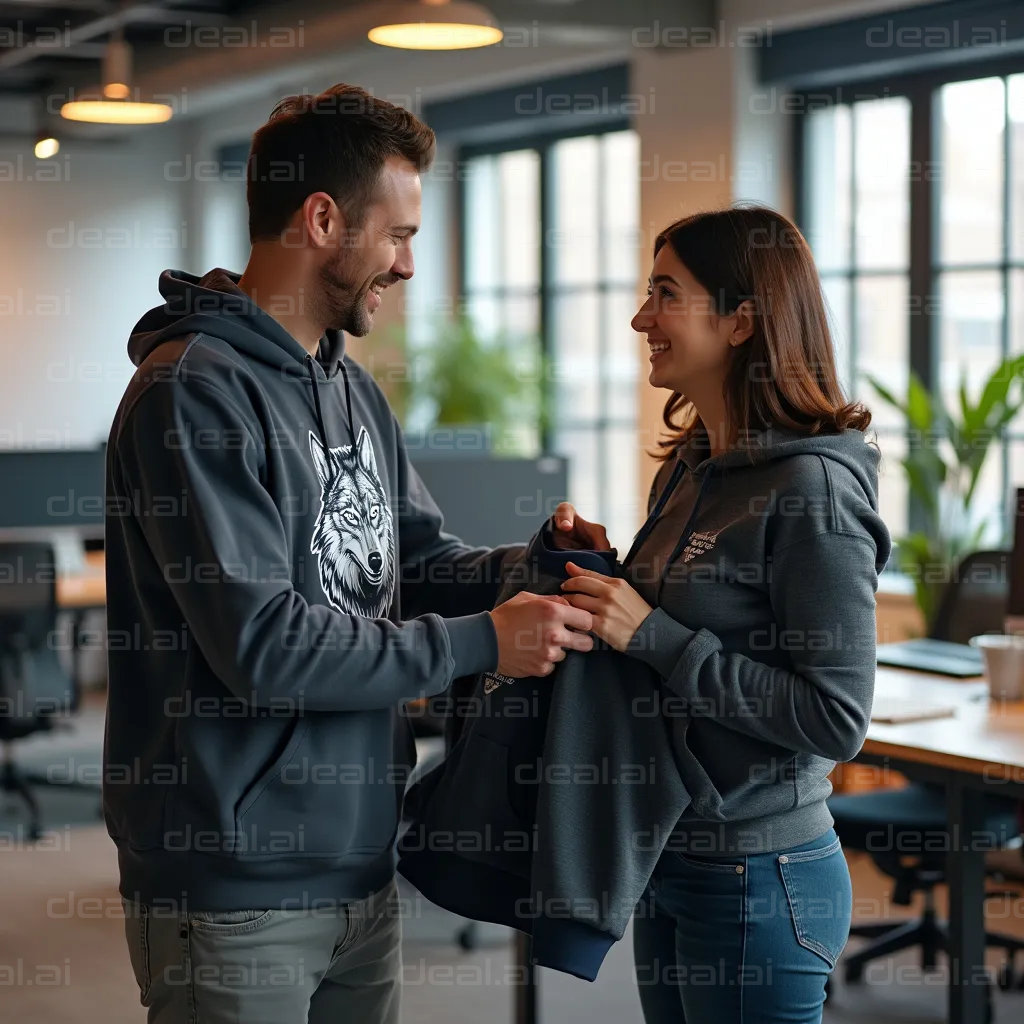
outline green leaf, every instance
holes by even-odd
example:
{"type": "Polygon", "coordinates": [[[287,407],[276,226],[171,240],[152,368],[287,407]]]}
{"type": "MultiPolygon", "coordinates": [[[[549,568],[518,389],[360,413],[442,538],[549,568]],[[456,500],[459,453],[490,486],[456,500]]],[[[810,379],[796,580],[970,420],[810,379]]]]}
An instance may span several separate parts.
{"type": "Polygon", "coordinates": [[[927,389],[916,373],[911,373],[908,385],[908,393],[906,410],[909,426],[925,435],[930,432],[934,424],[934,416],[932,399],[927,389]]]}
{"type": "Polygon", "coordinates": [[[900,402],[892,393],[875,378],[869,374],[864,374],[865,378],[871,386],[885,402],[899,411],[905,416],[907,416],[907,409],[904,403],[900,402]]]}

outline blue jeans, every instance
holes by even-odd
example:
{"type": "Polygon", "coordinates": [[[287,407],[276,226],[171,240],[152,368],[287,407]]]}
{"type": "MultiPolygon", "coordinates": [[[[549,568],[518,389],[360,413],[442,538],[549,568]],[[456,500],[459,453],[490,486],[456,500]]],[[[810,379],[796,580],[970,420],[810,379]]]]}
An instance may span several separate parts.
{"type": "Polygon", "coordinates": [[[852,895],[849,871],[836,834],[833,830],[809,843],[775,853],[717,859],[666,851],[659,860],[648,890],[633,919],[637,983],[646,1024],[818,1024],[821,1020],[825,983],[847,941],[852,911],[852,895]]]}

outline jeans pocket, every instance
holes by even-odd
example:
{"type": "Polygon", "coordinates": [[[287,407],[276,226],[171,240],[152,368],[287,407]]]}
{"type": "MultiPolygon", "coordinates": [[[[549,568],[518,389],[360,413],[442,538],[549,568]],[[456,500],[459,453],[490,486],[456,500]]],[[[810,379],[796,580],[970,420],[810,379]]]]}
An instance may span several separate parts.
{"type": "Polygon", "coordinates": [[[186,915],[189,927],[212,934],[226,935],[243,934],[255,931],[269,923],[280,912],[272,910],[238,910],[209,912],[203,911],[190,912],[186,915]]]}
{"type": "Polygon", "coordinates": [[[833,968],[847,943],[852,913],[852,887],[848,868],[838,837],[818,849],[792,851],[778,855],[777,861],[785,890],[788,910],[799,944],[824,959],[833,968]]]}
{"type": "Polygon", "coordinates": [[[122,897],[122,904],[125,916],[125,931],[131,964],[140,992],[140,1000],[145,1006],[150,993],[151,983],[148,927],[149,923],[148,908],[143,904],[127,900],[122,897]]]}
{"type": "Polygon", "coordinates": [[[681,865],[701,871],[713,872],[731,875],[742,875],[744,871],[744,860],[726,859],[701,858],[687,855],[677,851],[666,848],[673,858],[681,865]]]}

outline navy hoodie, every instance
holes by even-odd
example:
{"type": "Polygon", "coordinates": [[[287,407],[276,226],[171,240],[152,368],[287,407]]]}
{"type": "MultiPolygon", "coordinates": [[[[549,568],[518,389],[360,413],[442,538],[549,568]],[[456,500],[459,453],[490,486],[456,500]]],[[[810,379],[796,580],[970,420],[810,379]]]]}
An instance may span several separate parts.
{"type": "Polygon", "coordinates": [[[414,749],[403,703],[444,692],[453,678],[496,668],[499,650],[488,610],[498,594],[504,558],[520,549],[471,549],[443,531],[442,518],[407,457],[399,427],[376,383],[344,353],[341,334],[328,331],[313,359],[280,324],[237,289],[237,277],[217,269],[202,279],[169,270],[159,280],[165,303],[142,316],[128,344],[136,370],[113,420],[107,452],[106,550],[109,688],[104,757],[104,808],[107,827],[119,850],[122,895],[148,903],[207,910],[291,908],[363,898],[393,877],[393,844],[414,749]]]}
{"type": "MultiPolygon", "coordinates": [[[[480,674],[470,698],[451,708],[454,743],[444,763],[424,778],[415,790],[415,818],[399,842],[399,870],[426,898],[462,916],[506,925],[532,935],[531,962],[594,981],[610,947],[622,936],[672,830],[689,803],[689,791],[675,759],[669,723],[659,715],[637,714],[635,709],[659,703],[658,673],[595,637],[595,649],[586,653],[570,651],[549,678],[512,679],[490,671],[480,674]]],[[[567,576],[566,562],[610,576],[623,576],[614,551],[556,550],[549,524],[536,535],[500,590],[498,604],[523,591],[556,595],[567,576]]]]}

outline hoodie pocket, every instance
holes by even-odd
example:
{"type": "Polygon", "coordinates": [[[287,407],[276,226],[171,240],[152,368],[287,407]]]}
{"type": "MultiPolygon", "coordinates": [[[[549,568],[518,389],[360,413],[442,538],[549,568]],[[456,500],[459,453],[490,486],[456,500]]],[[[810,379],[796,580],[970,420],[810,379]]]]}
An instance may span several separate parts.
{"type": "Polygon", "coordinates": [[[726,817],[723,813],[723,799],[701,762],[693,752],[689,743],[689,731],[691,724],[687,716],[668,718],[667,723],[669,729],[671,746],[682,782],[690,796],[693,812],[703,819],[714,821],[725,821],[726,817]]]}
{"type": "Polygon", "coordinates": [[[242,856],[255,858],[306,857],[376,857],[386,850],[393,840],[398,821],[398,809],[407,769],[389,757],[375,756],[376,752],[392,752],[391,714],[378,715],[316,715],[300,719],[280,753],[248,788],[236,805],[235,817],[243,845],[242,856]],[[340,760],[339,751],[349,752],[340,760]]]}
{"type": "Polygon", "coordinates": [[[460,856],[514,872],[525,864],[527,872],[533,843],[533,821],[525,821],[514,811],[510,796],[512,788],[521,785],[514,780],[512,761],[508,747],[482,735],[472,735],[463,749],[458,768],[443,802],[448,810],[431,824],[435,839],[440,825],[450,825],[452,847],[460,856]]]}
{"type": "Polygon", "coordinates": [[[244,822],[246,816],[270,786],[279,781],[285,769],[291,765],[309,726],[309,719],[296,719],[290,735],[281,752],[259,776],[245,790],[237,803],[236,816],[240,824],[244,822]]]}

